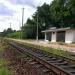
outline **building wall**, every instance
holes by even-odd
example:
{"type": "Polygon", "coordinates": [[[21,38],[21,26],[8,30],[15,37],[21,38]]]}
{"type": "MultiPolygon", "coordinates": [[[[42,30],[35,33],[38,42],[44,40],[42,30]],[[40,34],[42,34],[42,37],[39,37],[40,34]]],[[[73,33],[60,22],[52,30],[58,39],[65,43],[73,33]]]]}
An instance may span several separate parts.
{"type": "MultiPolygon", "coordinates": [[[[65,33],[65,43],[71,43],[75,42],[75,30],[66,30],[65,33]]],[[[52,32],[51,37],[51,42],[56,42],[56,40],[57,32],[52,32]]],[[[45,33],[45,41],[48,42],[49,40],[47,38],[47,33],[45,33]]]]}
{"type": "Polygon", "coordinates": [[[51,42],[56,42],[56,32],[52,32],[51,42]]]}
{"type": "Polygon", "coordinates": [[[75,44],[75,30],[73,30],[73,41],[75,44]]]}
{"type": "Polygon", "coordinates": [[[65,43],[72,43],[73,41],[73,30],[67,30],[65,33],[65,43]]]}

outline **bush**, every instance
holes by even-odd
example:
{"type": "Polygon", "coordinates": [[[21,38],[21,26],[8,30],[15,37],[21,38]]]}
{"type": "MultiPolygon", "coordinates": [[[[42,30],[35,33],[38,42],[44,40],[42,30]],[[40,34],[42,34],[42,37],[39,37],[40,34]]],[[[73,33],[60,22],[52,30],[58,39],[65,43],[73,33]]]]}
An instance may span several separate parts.
{"type": "Polygon", "coordinates": [[[21,38],[21,32],[19,31],[20,32],[16,32],[8,34],[7,37],[12,38],[19,38],[17,39],[21,38]]]}

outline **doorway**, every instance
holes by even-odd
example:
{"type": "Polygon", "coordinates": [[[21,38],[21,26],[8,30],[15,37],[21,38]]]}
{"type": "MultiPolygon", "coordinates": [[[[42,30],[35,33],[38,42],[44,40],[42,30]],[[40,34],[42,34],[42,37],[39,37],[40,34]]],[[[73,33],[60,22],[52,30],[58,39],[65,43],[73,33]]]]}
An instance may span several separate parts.
{"type": "Polygon", "coordinates": [[[47,34],[47,40],[51,41],[51,39],[52,33],[50,32],[48,33],[47,34]]]}
{"type": "Polygon", "coordinates": [[[59,31],[61,32],[57,32],[56,41],[59,42],[65,42],[65,31],[59,31]]]}

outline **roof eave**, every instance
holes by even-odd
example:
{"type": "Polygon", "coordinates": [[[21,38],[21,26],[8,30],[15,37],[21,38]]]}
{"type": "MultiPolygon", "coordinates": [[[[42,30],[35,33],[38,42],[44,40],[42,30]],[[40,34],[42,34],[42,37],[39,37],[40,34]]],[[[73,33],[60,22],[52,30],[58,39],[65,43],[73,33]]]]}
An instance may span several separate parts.
{"type": "Polygon", "coordinates": [[[51,32],[63,31],[70,30],[72,28],[68,27],[67,28],[63,28],[50,30],[46,30],[42,31],[42,33],[51,32]]]}

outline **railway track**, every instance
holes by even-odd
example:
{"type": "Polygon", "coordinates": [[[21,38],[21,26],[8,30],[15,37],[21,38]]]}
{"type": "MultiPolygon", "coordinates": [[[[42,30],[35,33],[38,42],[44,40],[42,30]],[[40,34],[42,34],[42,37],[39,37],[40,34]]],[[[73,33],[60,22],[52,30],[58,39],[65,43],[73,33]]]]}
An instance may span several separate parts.
{"type": "Polygon", "coordinates": [[[68,64],[70,63],[65,60],[66,59],[55,57],[49,54],[44,52],[44,51],[38,49],[34,50],[36,49],[31,47],[25,46],[24,45],[14,42],[10,42],[12,41],[8,42],[8,43],[17,49],[20,53],[28,55],[28,56],[31,58],[27,60],[31,63],[29,64],[35,65],[38,69],[39,67],[39,71],[42,71],[43,74],[40,75],[75,75],[75,65],[68,64]]]}

